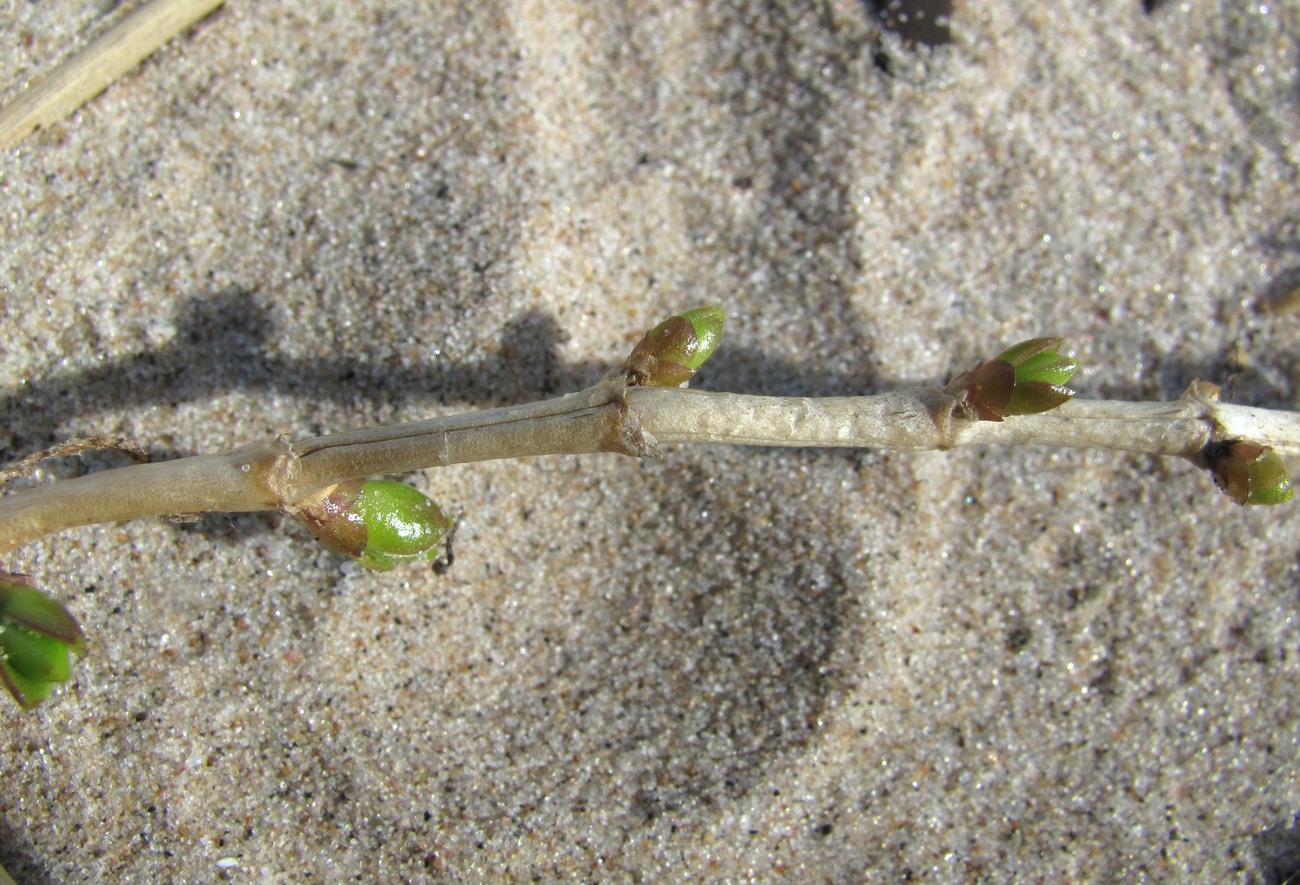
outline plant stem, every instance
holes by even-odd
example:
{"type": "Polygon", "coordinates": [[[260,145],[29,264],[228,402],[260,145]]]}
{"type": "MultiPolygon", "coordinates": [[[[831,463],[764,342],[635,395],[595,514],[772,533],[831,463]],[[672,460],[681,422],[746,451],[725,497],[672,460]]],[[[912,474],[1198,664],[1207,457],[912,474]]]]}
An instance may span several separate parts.
{"type": "Polygon", "coordinates": [[[302,441],[292,447],[300,459],[292,486],[284,492],[287,501],[294,502],[320,488],[342,480],[465,463],[541,455],[613,452],[644,457],[659,454],[653,442],[637,431],[637,422],[625,410],[625,395],[630,392],[620,374],[615,372],[585,391],[541,402],[435,418],[403,425],[355,430],[302,441]]]}
{"type": "Polygon", "coordinates": [[[542,455],[611,452],[641,457],[658,455],[659,443],[720,443],[765,446],[867,447],[912,451],[971,445],[1045,445],[1112,449],[1197,459],[1209,443],[1245,439],[1287,455],[1300,455],[1300,414],[1227,405],[1190,393],[1180,401],[1161,403],[1073,400],[1049,412],[995,421],[969,419],[955,394],[942,387],[923,387],[864,397],[809,398],[753,396],[659,387],[629,387],[619,371],[585,391],[543,402],[430,419],[414,423],[352,431],[291,443],[285,439],[247,445],[227,453],[114,469],[0,497],[0,554],[47,534],[81,525],[204,511],[296,510],[307,498],[340,481],[462,463],[542,455]]]}
{"type": "Polygon", "coordinates": [[[767,397],[658,388],[638,388],[628,391],[629,407],[658,443],[706,442],[769,446],[856,447],[917,451],[976,445],[1050,445],[1081,448],[1102,448],[1152,454],[1194,457],[1209,441],[1247,439],[1288,455],[1300,455],[1300,414],[1226,405],[1197,398],[1166,402],[1133,402],[1102,400],[1072,400],[1046,413],[1009,418],[1001,422],[965,420],[952,414],[953,397],[942,387],[923,387],[864,397],[820,398],[767,397]]]}

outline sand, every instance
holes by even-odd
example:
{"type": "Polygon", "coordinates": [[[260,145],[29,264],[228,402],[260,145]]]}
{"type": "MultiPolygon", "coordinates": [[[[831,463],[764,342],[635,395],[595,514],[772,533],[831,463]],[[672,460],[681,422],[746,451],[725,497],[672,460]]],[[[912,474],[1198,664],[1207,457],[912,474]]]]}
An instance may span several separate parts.
{"type": "MultiPolygon", "coordinates": [[[[307,881],[1280,882],[1300,869],[1300,527],[1293,509],[1237,508],[1191,465],[1112,453],[1025,449],[916,454],[672,446],[658,462],[576,455],[448,468],[406,477],[463,516],[449,574],[411,565],[377,577],[344,563],[279,515],[212,515],[190,526],[144,521],[71,530],[6,558],[66,603],[91,637],[75,680],[33,714],[12,710],[0,732],[0,863],[20,882],[307,881]]],[[[549,397],[592,383],[659,317],[707,302],[726,308],[726,337],[696,386],[777,395],[845,395],[941,381],[1022,337],[1063,334],[1083,362],[1081,396],[1170,400],[1198,377],[1226,384],[1235,403],[1300,407],[1300,316],[1277,307],[1300,281],[1299,3],[959,2],[946,42],[908,43],[864,3],[232,2],[72,116],[0,155],[0,279],[5,462],[72,435],[127,434],[159,458],[549,397]]],[[[106,2],[62,1],[0,9],[0,101],[122,14],[106,2]]],[[[51,464],[34,482],[121,463],[101,455],[51,464]]]]}

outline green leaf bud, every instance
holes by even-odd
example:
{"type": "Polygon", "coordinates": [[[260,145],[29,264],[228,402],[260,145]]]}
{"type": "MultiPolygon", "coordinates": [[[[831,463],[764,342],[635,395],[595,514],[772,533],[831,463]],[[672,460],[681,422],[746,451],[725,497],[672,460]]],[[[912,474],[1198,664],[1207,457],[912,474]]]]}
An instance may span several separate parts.
{"type": "Polygon", "coordinates": [[[77,622],[64,606],[39,589],[32,587],[25,576],[11,575],[0,572],[0,618],[65,643],[78,654],[84,654],[85,639],[77,622]]]}
{"type": "Polygon", "coordinates": [[[1284,460],[1274,450],[1267,449],[1248,466],[1249,492],[1247,496],[1247,504],[1273,506],[1289,502],[1294,497],[1294,490],[1288,468],[1284,460]]]}
{"type": "Polygon", "coordinates": [[[25,577],[0,572],[0,681],[22,707],[29,710],[50,695],[56,684],[72,679],[71,654],[84,655],[86,646],[84,636],[75,620],[61,604],[42,591],[31,586],[25,577]]]}
{"type": "Polygon", "coordinates": [[[725,314],[720,307],[715,305],[691,309],[680,315],[690,323],[696,336],[695,346],[684,365],[697,371],[712,354],[720,340],[725,321],[725,314]]]}
{"type": "Polygon", "coordinates": [[[1059,337],[1042,337],[1025,341],[1011,347],[992,360],[979,363],[972,369],[958,376],[948,386],[949,391],[966,393],[965,403],[974,417],[983,420],[999,421],[1008,416],[1035,414],[1048,411],[1061,405],[1074,395],[1074,391],[1064,386],[1079,367],[1079,361],[1055,351],[1064,340],[1059,337]]]}
{"type": "Polygon", "coordinates": [[[387,480],[341,483],[327,490],[314,501],[300,509],[297,515],[320,540],[333,550],[349,556],[366,568],[383,571],[390,570],[400,562],[435,556],[452,523],[435,502],[410,485],[387,480]]]}
{"type": "Polygon", "coordinates": [[[623,367],[630,383],[634,385],[667,386],[680,386],[686,383],[712,354],[719,342],[725,318],[723,310],[715,305],[689,310],[678,316],[670,317],[649,330],[637,344],[623,367]]]}
{"type": "Polygon", "coordinates": [[[1294,490],[1288,468],[1284,460],[1271,448],[1248,442],[1239,440],[1211,443],[1201,453],[1206,465],[1211,471],[1217,485],[1237,503],[1270,506],[1286,503],[1294,497],[1294,490]]]}

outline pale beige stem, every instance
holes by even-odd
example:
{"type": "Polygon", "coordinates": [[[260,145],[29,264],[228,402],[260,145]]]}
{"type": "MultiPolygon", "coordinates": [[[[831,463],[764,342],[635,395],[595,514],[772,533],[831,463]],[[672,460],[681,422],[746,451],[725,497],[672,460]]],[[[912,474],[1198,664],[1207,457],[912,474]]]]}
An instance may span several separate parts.
{"type": "Polygon", "coordinates": [[[1300,414],[1230,405],[1194,396],[1171,402],[1136,402],[1073,399],[1047,413],[1008,418],[1000,422],[966,420],[952,415],[953,395],[938,387],[908,389],[867,397],[811,398],[771,397],[647,387],[628,390],[628,408],[659,443],[704,442],[746,445],[881,448],[905,451],[932,450],[974,445],[1048,445],[1079,448],[1101,448],[1152,454],[1194,457],[1211,441],[1244,440],[1272,448],[1285,457],[1300,455],[1300,414]]]}
{"type": "Polygon", "coordinates": [[[544,402],[431,419],[410,424],[364,429],[291,443],[286,440],[251,444],[230,452],[115,469],[16,492],[0,499],[0,554],[42,536],[81,525],[187,513],[292,510],[315,492],[343,480],[463,463],[549,454],[611,452],[640,456],[658,454],[653,442],[638,430],[636,419],[628,415],[623,400],[625,382],[614,375],[587,391],[544,402]]]}
{"type": "Polygon", "coordinates": [[[552,454],[578,454],[612,452],[644,457],[659,453],[653,441],[640,432],[638,421],[625,410],[625,396],[630,392],[622,375],[615,372],[590,389],[548,401],[437,418],[393,427],[371,428],[349,431],[294,443],[294,450],[300,458],[287,498],[292,504],[325,485],[344,480],[463,463],[552,454]]]}
{"type": "Polygon", "coordinates": [[[278,508],[269,475],[283,464],[285,444],[257,443],[228,452],[114,469],[16,492],[0,499],[0,554],[38,537],[81,525],[204,511],[235,512],[278,508]]]}
{"type": "Polygon", "coordinates": [[[629,403],[647,431],[661,443],[706,442],[769,446],[885,448],[903,451],[937,450],[972,445],[1045,445],[1115,449],[1165,455],[1193,455],[1211,438],[1212,424],[1202,406],[1190,402],[1132,403],[1113,401],[1071,401],[1044,414],[1008,418],[1000,422],[965,420],[951,415],[953,397],[940,387],[903,390],[871,397],[815,398],[769,397],[646,388],[629,391],[629,403]]]}
{"type": "Polygon", "coordinates": [[[1209,443],[1242,440],[1269,446],[1284,455],[1300,455],[1300,414],[1226,405],[1192,395],[1178,402],[1160,403],[1073,400],[1045,414],[1008,418],[1000,422],[969,420],[953,394],[936,386],[863,397],[824,398],[766,397],[649,387],[631,387],[616,372],[589,390],[545,402],[430,419],[409,424],[352,431],[291,443],[286,440],[248,445],[228,453],[115,469],[0,497],[0,554],[41,536],[79,525],[205,511],[293,510],[314,493],[343,480],[470,462],[543,455],[612,452],[642,457],[656,455],[659,443],[716,443],[767,446],[865,447],[912,451],[972,445],[1043,445],[1113,449],[1197,459],[1209,443]]]}

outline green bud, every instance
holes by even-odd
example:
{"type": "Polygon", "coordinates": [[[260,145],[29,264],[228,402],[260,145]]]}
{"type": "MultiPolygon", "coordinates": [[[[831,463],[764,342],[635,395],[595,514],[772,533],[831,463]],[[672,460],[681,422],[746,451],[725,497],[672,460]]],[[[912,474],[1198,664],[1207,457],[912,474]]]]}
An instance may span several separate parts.
{"type": "Polygon", "coordinates": [[[333,550],[349,556],[366,568],[387,572],[400,562],[423,558],[434,558],[452,523],[435,502],[413,487],[390,480],[370,480],[365,482],[350,481],[336,485],[299,510],[297,515],[320,540],[333,550]]]}
{"type": "Polygon", "coordinates": [[[1293,498],[1294,490],[1286,463],[1274,450],[1266,449],[1248,468],[1249,493],[1247,497],[1247,504],[1273,506],[1289,502],[1293,498]]]}
{"type": "Polygon", "coordinates": [[[72,615],[56,600],[30,585],[25,577],[0,572],[0,680],[22,708],[30,709],[50,695],[56,684],[71,680],[71,655],[84,656],[86,648],[84,636],[72,615]]]}
{"type": "Polygon", "coordinates": [[[690,323],[696,336],[695,346],[685,363],[691,370],[698,370],[712,354],[720,340],[725,321],[725,314],[721,308],[715,305],[691,309],[680,315],[690,323]]]}
{"type": "Polygon", "coordinates": [[[1243,441],[1229,441],[1209,444],[1201,453],[1218,486],[1237,503],[1270,506],[1286,503],[1294,497],[1294,491],[1289,472],[1284,460],[1271,448],[1243,441]]]}
{"type": "Polygon", "coordinates": [[[715,305],[689,310],[678,316],[670,317],[649,330],[638,343],[623,366],[630,384],[657,386],[679,386],[687,382],[711,355],[719,342],[725,318],[723,310],[715,305]]]}
{"type": "Polygon", "coordinates": [[[1064,386],[1079,367],[1079,362],[1056,351],[1064,339],[1058,337],[1041,337],[1022,342],[1008,349],[992,360],[980,363],[969,371],[961,374],[947,386],[950,391],[965,391],[967,404],[977,419],[996,421],[1008,416],[1035,414],[1048,411],[1061,405],[1074,395],[1074,391],[1064,386]]]}

